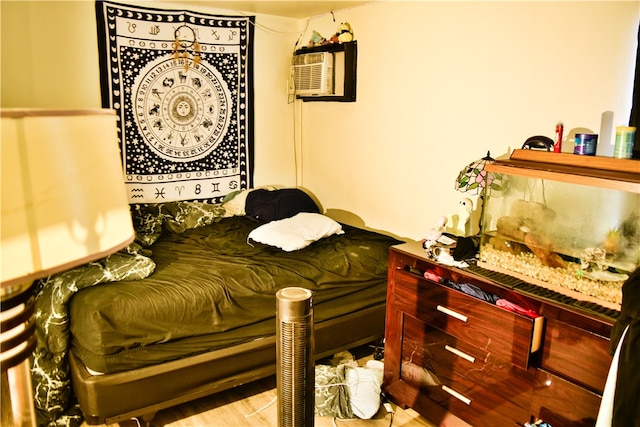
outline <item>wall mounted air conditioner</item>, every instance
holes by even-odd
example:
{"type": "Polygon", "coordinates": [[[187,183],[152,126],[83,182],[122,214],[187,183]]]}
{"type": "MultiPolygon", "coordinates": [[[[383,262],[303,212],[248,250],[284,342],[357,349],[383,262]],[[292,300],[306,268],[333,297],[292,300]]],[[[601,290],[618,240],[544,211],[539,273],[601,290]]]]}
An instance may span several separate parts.
{"type": "Polygon", "coordinates": [[[295,95],[330,95],[334,93],[334,56],[332,52],[315,52],[303,54],[295,55],[292,60],[292,70],[294,89],[295,95]]]}
{"type": "Polygon", "coordinates": [[[357,46],[356,41],[341,43],[337,43],[296,50],[291,63],[291,74],[289,84],[289,93],[304,101],[329,101],[352,102],[356,101],[356,80],[357,46]]]}

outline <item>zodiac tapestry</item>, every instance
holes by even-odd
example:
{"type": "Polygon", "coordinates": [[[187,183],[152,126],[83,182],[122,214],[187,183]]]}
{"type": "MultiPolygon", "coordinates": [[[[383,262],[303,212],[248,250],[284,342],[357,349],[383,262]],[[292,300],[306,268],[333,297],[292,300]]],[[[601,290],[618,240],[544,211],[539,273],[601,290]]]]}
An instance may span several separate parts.
{"type": "Polygon", "coordinates": [[[124,169],[124,179],[128,192],[130,203],[158,203],[182,200],[218,203],[229,193],[252,187],[253,157],[253,35],[254,17],[240,16],[212,15],[181,10],[166,10],[96,1],[102,99],[103,107],[116,110],[119,120],[118,133],[124,169]]]}

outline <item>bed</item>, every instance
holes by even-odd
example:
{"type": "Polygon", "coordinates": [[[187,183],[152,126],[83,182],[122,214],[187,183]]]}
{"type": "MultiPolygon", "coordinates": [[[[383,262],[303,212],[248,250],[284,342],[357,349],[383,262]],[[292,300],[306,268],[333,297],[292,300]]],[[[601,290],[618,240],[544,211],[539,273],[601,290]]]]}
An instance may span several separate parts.
{"type": "Polygon", "coordinates": [[[49,278],[40,284],[36,299],[39,346],[34,355],[34,390],[39,424],[79,425],[83,419],[89,424],[110,424],[134,418],[148,424],[159,410],[275,374],[276,290],[297,285],[313,291],[316,359],[383,338],[384,329],[388,247],[400,242],[386,235],[338,223],[325,216],[307,194],[297,189],[263,189],[238,192],[220,205],[180,202],[131,207],[137,239],[130,247],[103,260],[49,278]]]}

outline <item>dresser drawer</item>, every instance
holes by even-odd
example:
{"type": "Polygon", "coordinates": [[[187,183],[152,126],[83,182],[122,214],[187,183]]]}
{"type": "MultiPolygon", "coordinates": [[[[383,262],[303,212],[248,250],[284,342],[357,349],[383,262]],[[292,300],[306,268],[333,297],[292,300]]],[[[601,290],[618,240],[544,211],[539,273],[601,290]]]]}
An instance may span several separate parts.
{"type": "Polygon", "coordinates": [[[594,426],[600,406],[601,396],[565,380],[541,369],[537,371],[531,409],[534,416],[545,421],[554,426],[594,426]]]}
{"type": "Polygon", "coordinates": [[[476,427],[514,426],[520,425],[529,420],[530,411],[528,406],[524,408],[506,399],[493,388],[477,383],[455,373],[448,367],[432,361],[431,367],[435,372],[439,380],[439,384],[431,386],[424,386],[420,388],[420,393],[437,403],[441,407],[461,418],[476,427]]]}
{"type": "Polygon", "coordinates": [[[541,333],[543,318],[533,319],[505,310],[492,304],[435,283],[403,270],[395,270],[394,275],[395,285],[394,304],[396,308],[426,323],[514,365],[526,369],[529,362],[530,353],[537,350],[541,333]]]}
{"type": "Polygon", "coordinates": [[[572,380],[598,393],[602,393],[612,358],[609,352],[610,346],[610,339],[554,319],[547,319],[546,329],[542,354],[541,367],[554,372],[562,373],[562,376],[572,380]]]}
{"type": "Polygon", "coordinates": [[[404,315],[403,327],[402,362],[400,376],[403,380],[419,388],[429,385],[436,385],[440,382],[450,383],[459,382],[475,384],[491,389],[493,393],[523,408],[529,408],[535,376],[535,369],[523,370],[498,358],[494,355],[447,334],[411,316],[404,315]]]}

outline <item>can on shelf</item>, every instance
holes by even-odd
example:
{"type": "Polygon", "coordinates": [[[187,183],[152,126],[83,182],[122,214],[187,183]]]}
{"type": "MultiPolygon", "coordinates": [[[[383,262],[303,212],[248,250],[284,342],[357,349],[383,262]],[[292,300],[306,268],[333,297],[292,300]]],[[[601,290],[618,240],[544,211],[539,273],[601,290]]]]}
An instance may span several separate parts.
{"type": "Polygon", "coordinates": [[[595,156],[597,144],[598,136],[597,134],[575,134],[575,142],[574,149],[573,153],[575,154],[595,156]]]}
{"type": "Polygon", "coordinates": [[[633,154],[634,142],[636,129],[635,127],[621,126],[617,126],[616,129],[616,135],[613,158],[631,158],[633,154]]]}

